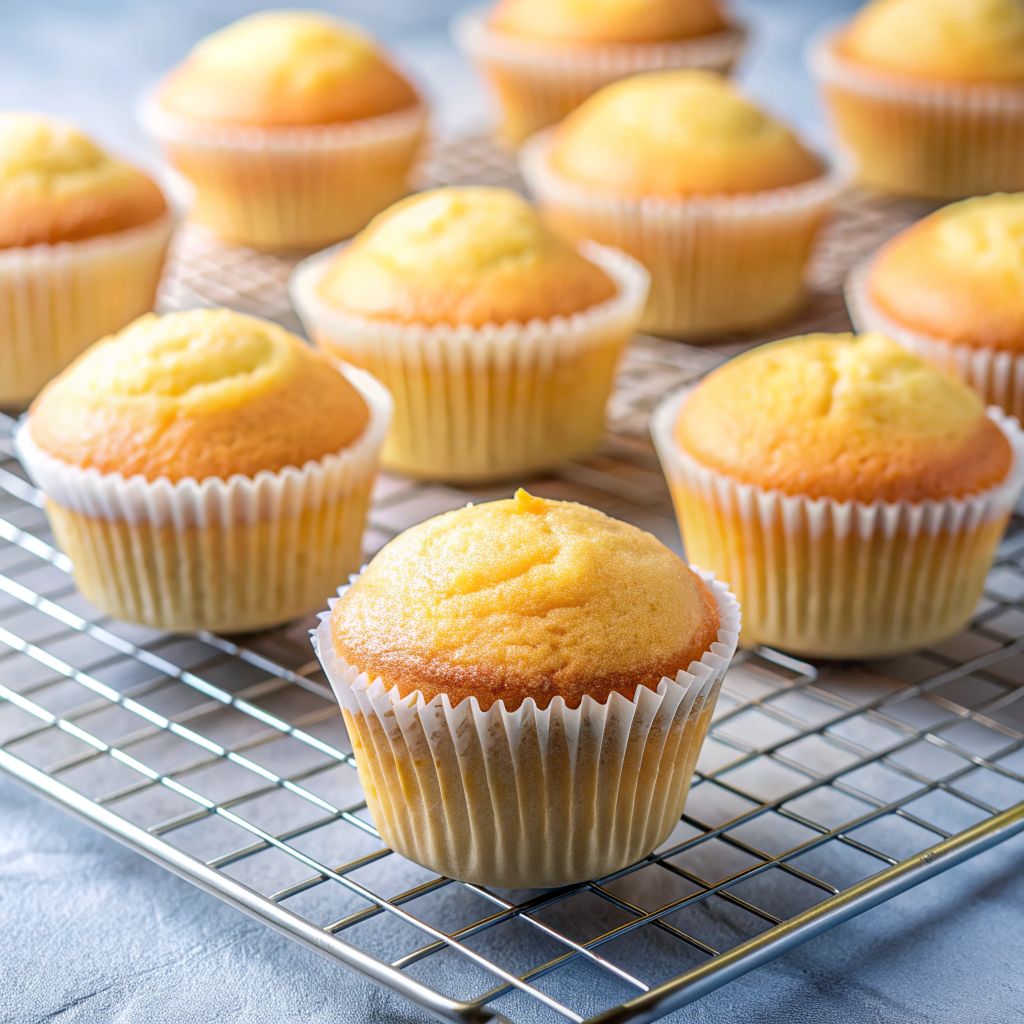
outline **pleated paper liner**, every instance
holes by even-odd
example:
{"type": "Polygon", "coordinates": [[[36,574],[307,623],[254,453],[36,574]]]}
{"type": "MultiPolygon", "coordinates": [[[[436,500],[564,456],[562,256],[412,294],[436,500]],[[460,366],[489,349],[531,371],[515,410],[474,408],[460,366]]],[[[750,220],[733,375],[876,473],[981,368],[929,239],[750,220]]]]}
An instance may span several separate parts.
{"type": "Polygon", "coordinates": [[[483,885],[511,888],[552,887],[607,875],[643,857],[664,841],[678,822],[686,800],[695,764],[708,730],[723,677],[737,646],[741,609],[725,585],[703,571],[699,573],[716,597],[722,623],[717,643],[673,679],[663,678],[655,690],[640,685],[632,700],[613,692],[603,705],[585,695],[578,709],[569,709],[560,695],[541,711],[531,697],[512,713],[499,700],[484,712],[475,698],[467,698],[453,708],[446,694],[425,702],[419,690],[405,699],[334,654],[328,611],[313,635],[314,646],[342,709],[367,803],[382,840],[398,853],[443,875],[483,885]]]}
{"type": "Polygon", "coordinates": [[[247,631],[287,621],[321,607],[326,595],[361,564],[361,540],[379,453],[390,422],[392,402],[386,390],[367,373],[352,367],[339,368],[366,401],[371,416],[363,435],[348,448],[299,467],[221,478],[150,481],[140,475],[130,477],[73,466],[40,450],[31,437],[28,420],[19,428],[17,443],[24,466],[47,497],[46,511],[59,546],[72,560],[77,586],[90,602],[115,617],[174,631],[247,631]]]}
{"type": "Polygon", "coordinates": [[[852,322],[858,331],[878,331],[947,373],[967,383],[978,392],[986,403],[996,405],[1020,421],[1024,421],[1024,353],[963,345],[948,339],[911,330],[896,323],[877,306],[870,297],[868,284],[874,260],[874,255],[856,266],[847,279],[845,290],[845,298],[852,322]]]}
{"type": "Polygon", "coordinates": [[[534,472],[595,448],[604,429],[604,413],[619,357],[635,330],[646,299],[649,274],[630,256],[590,243],[579,250],[612,278],[619,290],[610,300],[570,316],[478,327],[397,323],[349,315],[327,305],[318,294],[319,284],[337,250],[326,250],[299,265],[289,283],[294,304],[311,338],[346,361],[369,370],[390,389],[395,399],[395,420],[382,457],[385,466],[411,475],[450,481],[478,481],[534,472]]]}
{"type": "Polygon", "coordinates": [[[864,504],[786,495],[745,483],[700,464],[675,441],[674,430],[686,391],[667,398],[653,414],[651,430],[673,497],[688,557],[729,578],[744,611],[744,645],[765,644],[806,656],[868,658],[921,648],[957,632],[974,612],[997,545],[1024,484],[1024,435],[1016,421],[992,406],[988,412],[1013,445],[1014,461],[1005,482],[981,494],[938,501],[864,504]]]}
{"type": "Polygon", "coordinates": [[[410,192],[410,175],[426,132],[428,110],[419,104],[389,114],[338,124],[289,127],[266,127],[217,124],[182,117],[163,110],[152,95],[143,100],[139,115],[146,129],[161,143],[169,161],[195,184],[197,193],[193,219],[230,241],[260,249],[311,248],[349,237],[365,226],[373,216],[410,192]]]}
{"type": "Polygon", "coordinates": [[[884,72],[859,65],[838,53],[835,43],[842,30],[832,27],[813,38],[808,48],[808,64],[822,91],[839,138],[857,156],[860,180],[883,191],[939,199],[953,199],[999,191],[1024,191],[1024,84],[938,82],[884,72]]]}
{"type": "Polygon", "coordinates": [[[515,145],[536,131],[563,118],[597,90],[614,81],[637,73],[682,68],[697,68],[729,73],[742,53],[747,34],[739,25],[722,31],[686,39],[640,43],[562,44],[536,42],[493,28],[489,23],[490,8],[482,7],[464,12],[453,21],[452,34],[459,47],[472,58],[492,87],[502,111],[501,135],[515,145]]]}
{"type": "Polygon", "coordinates": [[[811,181],[788,187],[751,193],[680,197],[618,198],[562,178],[547,160],[554,132],[548,128],[529,139],[520,151],[520,168],[527,185],[554,227],[570,239],[588,238],[621,249],[638,259],[651,273],[650,298],[639,328],[658,334],[691,338],[731,330],[752,329],[783,318],[800,306],[805,297],[805,270],[816,234],[852,175],[842,160],[811,181]]]}

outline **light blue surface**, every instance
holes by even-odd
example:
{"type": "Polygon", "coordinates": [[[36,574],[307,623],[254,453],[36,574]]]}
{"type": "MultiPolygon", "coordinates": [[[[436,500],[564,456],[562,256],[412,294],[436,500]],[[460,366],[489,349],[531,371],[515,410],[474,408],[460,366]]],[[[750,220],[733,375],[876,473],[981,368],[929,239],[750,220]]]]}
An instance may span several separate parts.
{"type": "MultiPolygon", "coordinates": [[[[171,1022],[402,1021],[427,1019],[403,1000],[307,952],[0,777],[0,1022],[171,1022]]],[[[1024,1020],[1024,841],[1020,837],[876,909],[667,1019],[676,1021],[797,1022],[998,1022],[1024,1020]]],[[[245,0],[66,3],[3,0],[0,4],[0,108],[36,108],[68,116],[110,143],[131,150],[146,145],[134,124],[131,102],[198,37],[252,8],[245,0]]],[[[445,24],[459,0],[354,0],[329,6],[363,22],[393,45],[435,96],[446,131],[480,125],[486,108],[482,88],[448,44],[445,24]]],[[[802,39],[818,22],[854,5],[834,0],[779,2],[742,5],[758,34],[743,71],[750,90],[808,132],[820,132],[820,115],[801,64],[802,39]]],[[[597,1006],[609,994],[597,973],[585,976],[597,1006]]],[[[548,991],[581,981],[555,975],[548,991]]]]}

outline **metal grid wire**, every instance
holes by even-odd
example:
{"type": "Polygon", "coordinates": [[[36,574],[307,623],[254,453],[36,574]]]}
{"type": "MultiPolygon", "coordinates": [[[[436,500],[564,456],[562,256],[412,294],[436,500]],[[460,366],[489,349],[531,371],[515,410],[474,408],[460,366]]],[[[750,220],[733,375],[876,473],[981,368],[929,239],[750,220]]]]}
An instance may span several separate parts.
{"type": "MultiPolygon", "coordinates": [[[[913,655],[870,664],[810,665],[766,649],[741,653],[726,678],[683,818],[665,844],[646,859],[610,877],[551,891],[506,893],[438,877],[382,847],[367,813],[340,712],[308,645],[309,621],[247,637],[178,636],[105,618],[75,591],[68,561],[54,546],[38,494],[12,456],[8,420],[0,431],[0,768],[164,865],[322,954],[389,986],[440,1017],[461,1021],[512,1020],[526,1016],[611,1022],[653,1020],[894,894],[1024,829],[1024,521],[1013,519],[971,626],[959,636],[913,655]]],[[[649,530],[680,550],[668,491],[645,433],[649,409],[666,390],[693,379],[746,339],[724,339],[715,353],[641,337],[631,348],[610,407],[610,432],[601,451],[531,483],[534,493],[584,502],[649,530]]],[[[288,262],[219,248],[198,232],[179,241],[177,271],[164,291],[164,305],[222,302],[288,320],[282,285],[288,262]]],[[[462,490],[383,475],[378,483],[365,542],[368,556],[407,526],[442,511],[508,494],[508,487],[462,490]]],[[[829,285],[819,295],[811,326],[840,317],[829,285]]],[[[847,233],[843,263],[861,255],[847,233]]]]}

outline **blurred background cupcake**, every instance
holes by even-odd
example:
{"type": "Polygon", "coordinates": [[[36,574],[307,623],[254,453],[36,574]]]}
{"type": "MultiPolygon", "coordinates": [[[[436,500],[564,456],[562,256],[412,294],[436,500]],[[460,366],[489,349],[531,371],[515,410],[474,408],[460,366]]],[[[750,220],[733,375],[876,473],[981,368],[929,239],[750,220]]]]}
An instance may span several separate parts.
{"type": "Polygon", "coordinates": [[[106,154],[100,147],[68,123],[36,114],[0,112],[0,406],[24,407],[44,384],[92,342],[118,329],[152,307],[174,219],[165,195],[153,180],[143,172],[106,154]]]}
{"type": "Polygon", "coordinates": [[[728,580],[744,608],[744,641],[813,656],[863,658],[910,650],[952,635],[973,615],[997,544],[1024,483],[1024,435],[1016,421],[984,406],[973,391],[883,336],[819,334],[763,345],[723,365],[690,391],[668,398],[653,416],[652,431],[673,496],[688,558],[728,580]]]}
{"type": "Polygon", "coordinates": [[[744,97],[725,77],[707,71],[671,71],[636,76],[601,89],[556,127],[539,132],[523,147],[521,165],[524,177],[550,223],[570,240],[588,238],[625,250],[645,265],[653,277],[642,329],[679,338],[765,325],[794,312],[804,298],[804,271],[815,236],[846,178],[830,168],[787,128],[744,97]]]}
{"type": "Polygon", "coordinates": [[[838,137],[856,156],[863,183],[894,193],[950,199],[1003,190],[1024,190],[1024,5],[1018,0],[872,0],[844,27],[821,34],[810,48],[811,67],[822,89],[838,137]]]}
{"type": "Polygon", "coordinates": [[[195,183],[198,194],[193,218],[228,240],[262,249],[320,246],[354,234],[382,209],[409,192],[409,176],[424,135],[428,111],[412,85],[396,70],[370,37],[355,26],[321,12],[267,11],[251,15],[204,39],[165,80],[143,109],[144,123],[162,145],[170,161],[195,183]]]}
{"type": "Polygon", "coordinates": [[[25,467],[47,497],[46,510],[58,544],[73,562],[76,585],[91,603],[119,618],[172,630],[244,631],[281,623],[313,610],[361,563],[361,539],[379,452],[389,423],[391,403],[386,391],[363,371],[338,366],[274,323],[224,310],[198,310],[164,316],[147,315],[89,349],[39,395],[17,436],[25,467]]]}
{"type": "Polygon", "coordinates": [[[730,18],[717,0],[501,0],[494,7],[469,10],[452,24],[456,41],[472,58],[493,89],[501,114],[499,133],[513,145],[543,127],[559,121],[595,91],[608,83],[639,72],[677,68],[703,68],[728,73],[743,50],[744,32],[730,18]]]}
{"type": "Polygon", "coordinates": [[[291,280],[293,300],[313,341],[338,357],[371,371],[395,396],[395,422],[383,453],[386,466],[415,476],[464,481],[495,479],[539,470],[593,449],[604,430],[604,413],[618,359],[637,326],[647,297],[648,275],[631,257],[593,244],[578,251],[549,230],[532,207],[518,193],[499,187],[437,189],[408,198],[381,215],[349,245],[317,255],[300,266],[291,280]]]}
{"type": "Polygon", "coordinates": [[[950,205],[903,231],[851,274],[847,284],[847,304],[857,329],[881,331],[930,362],[972,385],[985,401],[1024,421],[1024,193],[981,196],[950,205]]]}

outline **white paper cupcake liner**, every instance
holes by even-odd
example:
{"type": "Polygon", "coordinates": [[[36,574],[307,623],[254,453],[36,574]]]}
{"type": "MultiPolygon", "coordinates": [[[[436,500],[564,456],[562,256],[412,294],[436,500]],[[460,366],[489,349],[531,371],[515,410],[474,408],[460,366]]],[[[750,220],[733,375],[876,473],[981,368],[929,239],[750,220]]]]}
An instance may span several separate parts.
{"type": "Polygon", "coordinates": [[[671,336],[692,337],[765,325],[792,312],[805,298],[804,274],[816,233],[852,176],[848,165],[840,160],[819,177],[802,184],[759,192],[685,197],[616,198],[562,178],[551,166],[548,158],[554,131],[548,128],[529,139],[520,151],[520,168],[526,183],[553,225],[570,239],[586,237],[621,249],[638,259],[651,273],[650,297],[640,329],[671,336]]]}
{"type": "Polygon", "coordinates": [[[175,115],[161,108],[154,94],[145,98],[140,107],[140,121],[162,146],[171,162],[196,184],[197,198],[193,218],[228,240],[262,249],[320,246],[353,235],[380,211],[410,192],[410,175],[426,131],[429,110],[421,103],[389,114],[338,124],[288,127],[268,127],[216,124],[175,115]]]}
{"type": "Polygon", "coordinates": [[[721,620],[717,643],[673,679],[663,677],[656,690],[639,685],[632,701],[615,692],[602,704],[585,695],[578,709],[569,709],[560,695],[541,711],[530,697],[513,713],[499,700],[484,712],[474,696],[453,707],[444,693],[427,703],[419,691],[404,698],[335,655],[328,612],[323,613],[312,642],[344,715],[370,812],[383,841],[398,853],[441,874],[477,884],[509,888],[553,887],[607,875],[645,856],[663,842],[679,821],[725,671],[737,647],[741,612],[734,596],[711,574],[695,569],[714,592],[721,620]]]}
{"type": "Polygon", "coordinates": [[[793,496],[747,484],[703,465],[681,449],[673,434],[688,389],[665,400],[652,416],[651,432],[673,495],[687,556],[728,577],[743,607],[745,645],[766,644],[806,656],[868,658],[914,649],[940,640],[958,631],[974,613],[995,549],[1024,484],[1024,436],[1017,422],[993,406],[987,411],[1013,446],[1014,460],[1004,483],[976,495],[937,501],[868,504],[793,496]]]}
{"type": "Polygon", "coordinates": [[[873,255],[854,268],[848,276],[844,290],[847,307],[853,324],[859,332],[876,331],[885,335],[947,373],[967,383],[978,392],[986,403],[996,405],[1020,421],[1024,421],[1024,354],[1005,350],[967,346],[944,338],[908,329],[892,320],[871,300],[868,284],[875,256],[873,255]]]}
{"type": "Polygon", "coordinates": [[[925,81],[861,66],[839,54],[834,43],[843,29],[832,26],[813,38],[808,47],[808,65],[823,91],[838,137],[856,156],[862,181],[887,191],[940,199],[953,199],[999,191],[1024,190],[1024,85],[925,81]]]}
{"type": "Polygon", "coordinates": [[[89,601],[116,617],[174,630],[244,631],[283,622],[321,606],[325,597],[360,564],[362,531],[379,454],[389,424],[392,405],[388,392],[366,372],[345,366],[339,368],[365,399],[370,416],[364,434],[349,447],[302,466],[219,479],[151,480],[73,466],[43,451],[32,439],[28,417],[17,433],[18,453],[28,473],[47,497],[47,513],[60,547],[73,560],[76,583],[89,601]]]}
{"type": "Polygon", "coordinates": [[[289,281],[292,300],[311,338],[344,360],[368,369],[390,389],[395,399],[395,420],[382,457],[386,466],[417,476],[462,481],[494,479],[545,468],[594,448],[603,432],[604,413],[618,359],[637,326],[646,299],[649,274],[630,256],[591,243],[581,246],[580,253],[603,269],[617,285],[617,294],[605,302],[569,316],[478,327],[397,323],[357,317],[328,306],[319,295],[319,286],[337,249],[327,250],[300,264],[289,281]]]}
{"type": "Polygon", "coordinates": [[[502,134],[515,144],[541,128],[557,122],[604,85],[638,73],[681,68],[697,68],[729,73],[739,58],[747,35],[740,26],[690,39],[641,43],[569,44],[558,45],[528,40],[494,28],[489,22],[490,7],[481,7],[461,13],[452,23],[452,36],[459,47],[472,58],[492,85],[503,114],[502,134]]]}

